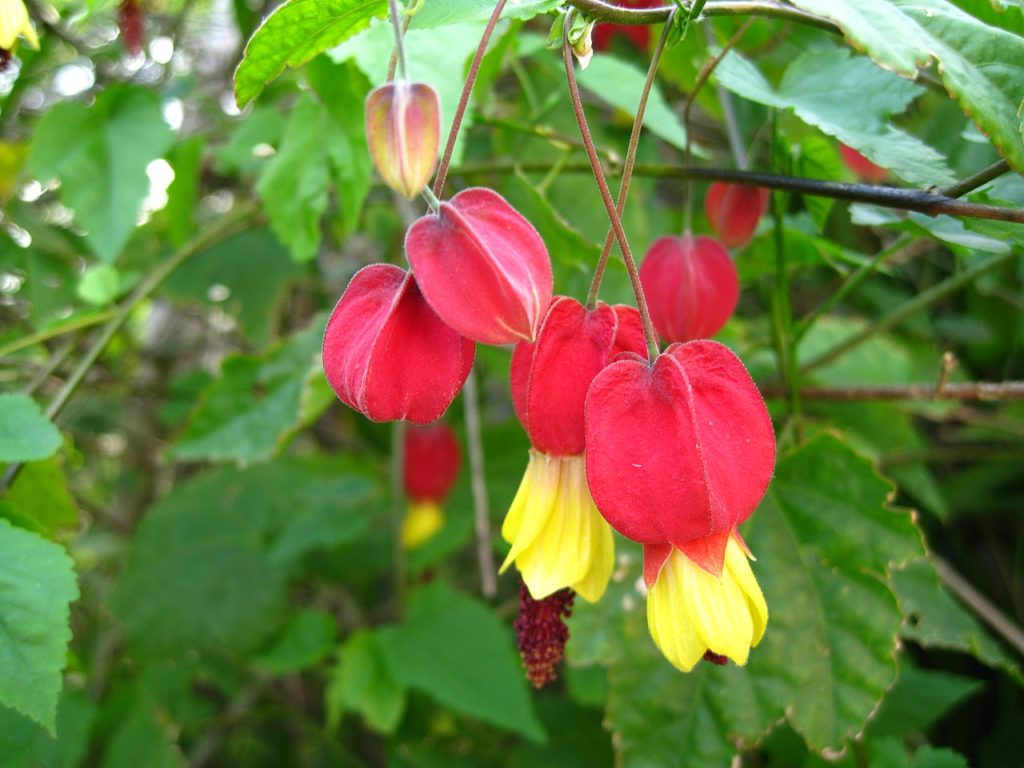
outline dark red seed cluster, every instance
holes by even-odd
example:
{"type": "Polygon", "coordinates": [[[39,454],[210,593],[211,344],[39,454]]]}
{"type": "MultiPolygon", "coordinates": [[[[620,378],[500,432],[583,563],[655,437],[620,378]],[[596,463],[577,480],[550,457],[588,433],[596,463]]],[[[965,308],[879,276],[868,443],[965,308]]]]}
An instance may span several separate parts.
{"type": "Polygon", "coordinates": [[[728,657],[724,655],[718,654],[709,649],[704,653],[703,659],[716,665],[723,666],[728,662],[728,657]]]}
{"type": "Polygon", "coordinates": [[[557,678],[555,667],[563,659],[565,645],[570,634],[564,620],[571,615],[575,592],[567,587],[541,600],[534,600],[525,584],[521,582],[519,616],[514,623],[519,648],[527,678],[534,687],[538,689],[557,678]]]}
{"type": "Polygon", "coordinates": [[[9,49],[0,48],[0,72],[6,71],[12,60],[12,53],[9,49]]]}

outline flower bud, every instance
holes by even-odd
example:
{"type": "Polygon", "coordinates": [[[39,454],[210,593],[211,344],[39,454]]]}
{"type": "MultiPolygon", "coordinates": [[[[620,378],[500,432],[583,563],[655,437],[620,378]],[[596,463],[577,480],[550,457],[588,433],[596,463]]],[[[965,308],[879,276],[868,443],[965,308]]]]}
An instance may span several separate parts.
{"type": "Polygon", "coordinates": [[[726,248],[741,247],[749,242],[761,218],[768,207],[770,191],[764,188],[717,182],[711,184],[705,199],[705,213],[710,225],[726,248]]]}
{"type": "Polygon", "coordinates": [[[458,441],[451,427],[443,422],[424,427],[409,427],[406,432],[404,446],[404,487],[406,495],[412,500],[442,502],[448,494],[458,475],[460,462],[460,453],[458,441]]]}
{"type": "Polygon", "coordinates": [[[592,496],[602,516],[620,533],[642,543],[686,547],[689,542],[729,532],[751,515],[765,493],[774,468],[775,442],[771,422],[761,395],[740,360],[725,346],[707,339],[671,346],[651,364],[637,356],[624,356],[597,374],[586,399],[586,472],[592,496]]]}
{"type": "Polygon", "coordinates": [[[440,109],[438,95],[430,85],[423,83],[411,83],[399,80],[383,84],[372,91],[366,98],[366,133],[372,160],[382,179],[390,188],[411,199],[419,195],[434,173],[440,140],[440,109]]]}
{"type": "Polygon", "coordinates": [[[409,229],[405,242],[407,257],[425,298],[444,322],[466,337],[483,343],[502,344],[532,340],[552,297],[553,283],[551,263],[544,242],[532,225],[495,191],[482,188],[470,188],[440,204],[439,211],[422,216],[409,229]]]}
{"type": "Polygon", "coordinates": [[[681,237],[666,236],[658,239],[649,249],[640,268],[640,278],[648,304],[652,321],[660,337],[669,342],[684,342],[712,336],[719,331],[733,313],[738,300],[739,286],[736,268],[730,255],[718,241],[706,236],[693,237],[688,234],[681,237]]]}
{"type": "Polygon", "coordinates": [[[858,151],[840,142],[839,151],[844,164],[858,177],[872,184],[878,184],[885,180],[888,174],[888,170],[874,163],[858,151]]]}
{"type": "Polygon", "coordinates": [[[377,264],[362,269],[355,275],[329,318],[323,342],[323,366],[328,380],[338,397],[347,405],[374,421],[405,419],[418,424],[428,424],[441,416],[455,397],[469,373],[474,358],[474,345],[442,322],[424,299],[412,275],[393,265],[377,264]]]}

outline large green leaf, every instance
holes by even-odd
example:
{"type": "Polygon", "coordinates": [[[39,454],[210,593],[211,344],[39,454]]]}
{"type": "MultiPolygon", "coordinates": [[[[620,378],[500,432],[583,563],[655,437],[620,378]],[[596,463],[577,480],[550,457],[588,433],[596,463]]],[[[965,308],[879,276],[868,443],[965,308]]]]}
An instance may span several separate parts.
{"type": "Polygon", "coordinates": [[[911,79],[935,61],[941,82],[1015,170],[1024,171],[1024,141],[1020,111],[1024,98],[1024,38],[1010,29],[991,26],[943,0],[866,0],[855,2],[836,2],[832,0],[793,0],[793,5],[832,20],[840,27],[852,45],[862,50],[882,66],[911,79]]]}
{"type": "Polygon", "coordinates": [[[91,107],[68,101],[58,103],[40,119],[32,144],[31,170],[38,178],[61,180],[59,192],[64,203],[74,210],[76,220],[86,231],[86,241],[100,258],[109,263],[117,257],[135,227],[140,206],[149,189],[147,165],[161,156],[171,143],[172,133],[163,120],[159,95],[150,90],[127,86],[116,86],[103,90],[91,107]]]}
{"type": "Polygon", "coordinates": [[[780,109],[792,109],[799,118],[861,152],[878,164],[889,169],[910,183],[931,184],[949,184],[953,177],[942,156],[923,142],[889,123],[890,117],[902,113],[924,88],[877,67],[864,57],[851,57],[848,51],[836,47],[806,51],[789,65],[777,89],[771,86],[752,63],[733,50],[724,57],[715,72],[720,84],[745,98],[780,109]]]}
{"type": "Polygon", "coordinates": [[[743,534],[758,559],[753,568],[767,599],[771,618],[763,642],[752,651],[748,667],[701,665],[690,674],[679,673],[658,654],[647,633],[642,597],[633,587],[639,574],[639,559],[631,548],[620,554],[632,563],[600,606],[578,605],[572,624],[572,659],[588,663],[610,653],[608,719],[620,745],[624,765],[727,765],[740,742],[751,744],[785,717],[813,750],[837,749],[860,730],[896,676],[895,656],[901,616],[888,583],[890,568],[922,553],[921,539],[908,514],[887,507],[891,487],[865,460],[832,435],[819,436],[780,460],[768,495],[743,534]],[[573,647],[593,625],[588,614],[602,612],[618,634],[589,644],[581,658],[573,647]]]}
{"type": "Polygon", "coordinates": [[[289,0],[277,8],[254,33],[246,46],[242,60],[235,73],[235,94],[239,106],[243,106],[257,96],[268,83],[280,75],[286,67],[299,67],[320,53],[336,46],[368,25],[372,18],[385,16],[387,12],[387,0],[289,0]]]}
{"type": "Polygon", "coordinates": [[[0,399],[0,462],[17,462],[38,460],[50,457],[60,448],[62,441],[60,432],[50,419],[46,418],[33,398],[23,394],[1,394],[0,399]]]}
{"type": "Polygon", "coordinates": [[[543,740],[544,732],[532,708],[518,657],[512,645],[509,628],[501,623],[489,608],[469,596],[455,592],[439,581],[416,592],[411,603],[408,618],[403,624],[378,630],[377,638],[394,678],[405,686],[422,690],[444,704],[467,715],[524,735],[533,740],[543,740]]]}
{"type": "Polygon", "coordinates": [[[202,459],[256,461],[268,458],[299,428],[319,413],[304,413],[304,397],[314,377],[322,377],[318,356],[321,340],[320,328],[315,325],[263,356],[236,355],[223,360],[220,376],[207,386],[187,427],[177,443],[168,452],[175,459],[202,459]]]}
{"type": "Polygon", "coordinates": [[[334,727],[340,722],[342,712],[349,711],[361,715],[370,727],[382,733],[393,733],[399,724],[406,705],[406,689],[394,679],[386,662],[375,632],[367,630],[359,630],[351,635],[339,649],[337,663],[332,672],[325,694],[328,724],[334,727]]]}
{"type": "Polygon", "coordinates": [[[57,711],[55,736],[34,722],[12,710],[0,706],[0,768],[24,768],[28,766],[44,766],[48,768],[76,768],[82,764],[88,752],[90,732],[97,715],[97,705],[83,692],[66,687],[61,695],[57,711]]]}
{"type": "Polygon", "coordinates": [[[79,594],[72,561],[61,547],[25,530],[12,527],[8,521],[0,518],[0,703],[26,715],[54,733],[58,702],[71,632],[69,624],[69,605],[79,594]]]}

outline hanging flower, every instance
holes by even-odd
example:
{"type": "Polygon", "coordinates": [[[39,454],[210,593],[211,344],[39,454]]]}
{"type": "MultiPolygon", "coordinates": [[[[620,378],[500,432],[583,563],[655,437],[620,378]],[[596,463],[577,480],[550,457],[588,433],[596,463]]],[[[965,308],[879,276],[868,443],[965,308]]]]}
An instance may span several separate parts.
{"type": "Polygon", "coordinates": [[[600,304],[591,311],[572,298],[557,297],[552,303],[534,344],[518,344],[511,365],[511,387],[516,413],[532,442],[527,470],[502,527],[502,537],[512,545],[501,571],[515,563],[534,600],[540,600],[568,586],[592,603],[602,596],[613,568],[614,548],[611,530],[599,514],[588,489],[584,456],[584,404],[588,387],[595,376],[621,351],[643,352],[645,347],[639,315],[634,308],[600,304]]]}
{"type": "Polygon", "coordinates": [[[328,320],[323,343],[323,365],[328,381],[342,402],[374,421],[407,420],[417,424],[428,424],[440,418],[465,382],[474,359],[474,345],[442,322],[423,298],[412,275],[393,265],[377,264],[363,268],[355,275],[328,320]]]}
{"type": "Polygon", "coordinates": [[[20,36],[31,48],[39,49],[39,43],[38,38],[29,18],[27,8],[22,0],[0,0],[0,49],[11,52],[15,47],[20,36]]]}
{"type": "Polygon", "coordinates": [[[760,640],[768,613],[735,534],[736,527],[751,515],[765,493],[774,468],[775,442],[770,418],[760,394],[740,361],[727,347],[712,341],[702,340],[672,345],[652,363],[637,357],[624,356],[596,375],[586,399],[586,469],[590,488],[600,513],[618,532],[645,545],[645,579],[651,587],[648,608],[649,626],[657,644],[677,667],[688,670],[706,652],[745,663],[750,647],[760,640]]]}
{"type": "Polygon", "coordinates": [[[470,188],[441,203],[438,212],[421,217],[409,228],[405,243],[407,257],[425,298],[444,322],[466,337],[483,343],[498,344],[532,341],[552,296],[553,276],[547,249],[534,227],[496,192],[482,188],[470,188]]]}
{"type": "Polygon", "coordinates": [[[440,138],[440,107],[437,92],[428,84],[398,80],[378,86],[367,96],[365,111],[366,132],[371,158],[384,183],[410,200],[419,195],[433,174],[436,165],[440,138]]]}
{"type": "Polygon", "coordinates": [[[714,336],[731,317],[738,301],[739,283],[736,268],[730,255],[718,241],[706,236],[693,237],[687,234],[681,237],[664,236],[655,241],[648,251],[640,268],[640,277],[648,303],[652,321],[660,337],[669,342],[683,342],[714,336]]]}
{"type": "Polygon", "coordinates": [[[402,543],[408,549],[416,548],[433,536],[444,524],[444,514],[441,506],[455,481],[459,472],[460,456],[458,441],[451,427],[443,422],[424,427],[411,426],[406,430],[404,445],[404,489],[409,501],[402,529],[402,543]]]}
{"type": "Polygon", "coordinates": [[[879,184],[885,180],[888,175],[887,169],[874,163],[858,151],[840,142],[839,151],[843,162],[858,178],[873,184],[879,184]]]}
{"type": "Polygon", "coordinates": [[[765,188],[719,182],[714,182],[710,186],[704,201],[705,213],[709,223],[725,247],[730,248],[745,246],[751,239],[759,221],[767,209],[770,198],[770,191],[765,188]]]}

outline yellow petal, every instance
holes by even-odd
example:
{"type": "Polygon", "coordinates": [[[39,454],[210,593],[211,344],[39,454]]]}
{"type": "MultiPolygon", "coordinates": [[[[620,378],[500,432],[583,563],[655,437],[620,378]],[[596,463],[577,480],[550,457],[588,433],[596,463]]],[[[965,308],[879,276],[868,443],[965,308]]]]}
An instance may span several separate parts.
{"type": "Polygon", "coordinates": [[[745,596],[753,623],[752,647],[758,645],[766,629],[768,618],[768,610],[765,599],[751,568],[748,558],[735,538],[731,538],[727,546],[725,560],[725,569],[737,583],[745,596]]]}
{"type": "Polygon", "coordinates": [[[14,48],[20,34],[32,48],[39,48],[38,39],[30,21],[27,10],[22,0],[0,0],[0,47],[10,51],[14,48]]]}
{"type": "Polygon", "coordinates": [[[414,501],[409,504],[402,528],[402,544],[405,549],[414,549],[435,535],[444,524],[444,517],[442,509],[436,502],[428,501],[414,501]]]}
{"type": "Polygon", "coordinates": [[[659,574],[658,578],[648,595],[647,613],[649,629],[653,639],[658,648],[673,665],[684,672],[688,672],[701,660],[707,648],[699,638],[695,627],[685,612],[684,604],[685,580],[686,574],[676,556],[679,551],[674,549],[659,574]]]}

